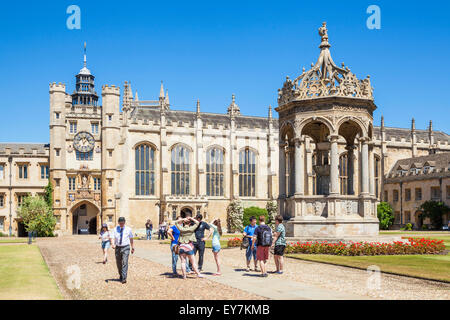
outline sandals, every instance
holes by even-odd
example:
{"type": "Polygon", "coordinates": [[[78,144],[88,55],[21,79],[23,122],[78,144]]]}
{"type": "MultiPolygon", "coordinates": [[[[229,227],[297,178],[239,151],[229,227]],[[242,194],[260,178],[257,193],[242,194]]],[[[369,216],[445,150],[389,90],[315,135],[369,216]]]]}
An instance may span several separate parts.
{"type": "Polygon", "coordinates": [[[221,273],[214,273],[213,276],[221,276],[221,273]]]}

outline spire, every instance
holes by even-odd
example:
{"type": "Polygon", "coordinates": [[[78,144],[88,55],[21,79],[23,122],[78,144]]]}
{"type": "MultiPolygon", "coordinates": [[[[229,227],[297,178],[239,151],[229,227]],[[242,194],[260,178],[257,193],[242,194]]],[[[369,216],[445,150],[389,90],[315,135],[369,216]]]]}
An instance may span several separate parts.
{"type": "Polygon", "coordinates": [[[196,113],[199,114],[200,112],[200,100],[199,99],[197,100],[196,113]]]}
{"type": "Polygon", "coordinates": [[[384,130],[385,129],[384,116],[381,116],[381,130],[384,130]]]}
{"type": "Polygon", "coordinates": [[[124,85],[123,104],[123,108],[126,109],[130,107],[131,107],[131,103],[133,99],[133,96],[131,87],[131,83],[128,83],[126,80],[124,85]]]}
{"type": "Polygon", "coordinates": [[[269,119],[272,119],[272,107],[273,106],[269,105],[269,119]]]}
{"type": "Polygon", "coordinates": [[[411,125],[411,131],[414,132],[415,130],[415,120],[416,119],[412,118],[411,125]]]}
{"type": "Polygon", "coordinates": [[[169,99],[169,95],[168,90],[166,90],[166,93],[165,102],[168,107],[170,104],[169,99]]]}
{"type": "Polygon", "coordinates": [[[430,120],[429,125],[429,134],[431,135],[433,131],[432,126],[432,120],[430,120]]]}
{"type": "Polygon", "coordinates": [[[87,45],[85,41],[84,44],[84,68],[88,67],[87,66],[87,55],[86,53],[87,49],[87,45]]]}
{"type": "Polygon", "coordinates": [[[138,93],[137,89],[135,95],[135,100],[136,102],[139,101],[138,93]]]}
{"type": "Polygon", "coordinates": [[[238,105],[236,104],[235,100],[235,96],[233,93],[232,97],[232,101],[229,107],[228,108],[228,114],[233,115],[231,116],[240,115],[240,109],[238,105]]]}
{"type": "Polygon", "coordinates": [[[159,97],[160,99],[164,99],[164,92],[163,81],[161,81],[160,95],[159,97]]]}

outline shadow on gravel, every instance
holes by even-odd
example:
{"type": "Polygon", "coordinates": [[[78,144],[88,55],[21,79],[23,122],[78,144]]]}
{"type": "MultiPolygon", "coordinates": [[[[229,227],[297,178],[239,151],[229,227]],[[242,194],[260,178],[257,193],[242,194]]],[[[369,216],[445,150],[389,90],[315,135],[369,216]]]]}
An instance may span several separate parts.
{"type": "Polygon", "coordinates": [[[111,281],[114,282],[121,282],[120,279],[106,279],[105,282],[108,283],[111,281]]]}
{"type": "Polygon", "coordinates": [[[244,273],[243,276],[252,277],[261,277],[261,273],[249,274],[251,273],[244,273]]]}

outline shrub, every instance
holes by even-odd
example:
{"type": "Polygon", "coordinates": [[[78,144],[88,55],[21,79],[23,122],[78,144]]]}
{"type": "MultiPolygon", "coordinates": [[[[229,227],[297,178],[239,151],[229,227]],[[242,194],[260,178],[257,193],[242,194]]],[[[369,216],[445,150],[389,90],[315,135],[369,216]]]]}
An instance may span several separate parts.
{"type": "Polygon", "coordinates": [[[0,232],[0,237],[7,237],[10,235],[0,232]]]}
{"type": "Polygon", "coordinates": [[[254,215],[257,219],[257,223],[259,222],[258,218],[260,217],[258,216],[264,215],[266,219],[266,223],[268,221],[269,217],[268,218],[268,213],[266,209],[261,208],[253,206],[244,209],[243,218],[243,227],[244,227],[250,224],[249,218],[254,215]]]}
{"type": "Polygon", "coordinates": [[[27,232],[36,231],[38,236],[43,237],[52,237],[54,236],[53,232],[56,224],[56,218],[53,216],[51,208],[50,209],[43,197],[37,196],[33,197],[27,196],[23,201],[23,202],[19,209],[19,216],[22,218],[27,232]]]}
{"type": "Polygon", "coordinates": [[[277,215],[278,209],[277,202],[273,201],[269,201],[266,205],[266,209],[268,216],[268,218],[267,225],[273,229],[271,230],[274,230],[275,224],[275,216],[277,215]]]}
{"type": "Polygon", "coordinates": [[[299,242],[293,243],[288,243],[286,247],[286,253],[320,254],[324,254],[350,256],[371,255],[391,255],[414,254],[437,254],[443,252],[445,249],[444,240],[437,240],[421,238],[408,238],[409,242],[397,241],[391,243],[369,242],[355,242],[345,243],[341,242],[337,243],[321,242],[307,242],[303,243],[299,242]]]}
{"type": "Polygon", "coordinates": [[[449,212],[450,212],[450,207],[448,207],[445,203],[437,201],[433,201],[431,200],[423,203],[418,209],[423,211],[422,212],[421,216],[424,218],[430,218],[432,226],[435,229],[440,229],[442,225],[442,219],[443,215],[449,212]]]}
{"type": "Polygon", "coordinates": [[[243,239],[235,237],[237,238],[232,238],[228,239],[228,241],[227,246],[230,247],[240,247],[242,243],[242,240],[243,239]]]}
{"type": "Polygon", "coordinates": [[[380,229],[384,230],[388,230],[391,225],[393,224],[394,220],[393,208],[391,207],[389,203],[385,202],[380,202],[377,207],[377,217],[378,215],[380,229]]]}
{"type": "Polygon", "coordinates": [[[241,202],[238,200],[234,200],[228,205],[227,210],[227,226],[228,232],[233,233],[237,231],[242,232],[243,230],[243,208],[241,202]]]}
{"type": "Polygon", "coordinates": [[[422,226],[422,230],[428,230],[428,225],[424,224],[422,226]]]}
{"type": "Polygon", "coordinates": [[[405,226],[405,230],[410,231],[412,231],[412,224],[411,223],[407,223],[405,226]]]}

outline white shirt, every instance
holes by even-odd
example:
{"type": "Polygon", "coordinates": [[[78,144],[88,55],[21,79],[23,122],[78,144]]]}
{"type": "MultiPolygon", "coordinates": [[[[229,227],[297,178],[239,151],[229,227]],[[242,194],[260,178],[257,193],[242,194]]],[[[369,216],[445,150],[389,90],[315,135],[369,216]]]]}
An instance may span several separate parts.
{"type": "Polygon", "coordinates": [[[133,238],[133,234],[131,228],[127,226],[124,226],[122,234],[122,241],[120,245],[121,230],[121,226],[117,226],[116,228],[115,226],[112,236],[113,239],[114,237],[115,245],[117,246],[121,246],[119,247],[130,245],[130,238],[133,238]]]}
{"type": "Polygon", "coordinates": [[[108,232],[103,232],[105,233],[101,234],[101,239],[103,242],[108,241],[110,240],[108,239],[112,236],[111,235],[110,231],[106,231],[108,232]]]}

